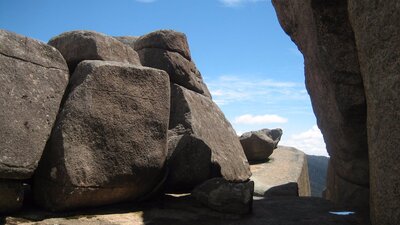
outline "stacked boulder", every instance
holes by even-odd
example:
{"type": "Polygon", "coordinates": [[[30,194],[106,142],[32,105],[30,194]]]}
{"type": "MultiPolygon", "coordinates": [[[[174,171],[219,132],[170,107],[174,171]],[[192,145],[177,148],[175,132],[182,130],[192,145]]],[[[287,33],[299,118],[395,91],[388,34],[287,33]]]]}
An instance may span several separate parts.
{"type": "Polygon", "coordinates": [[[275,148],[276,149],[279,142],[283,133],[281,128],[271,129],[264,129],[256,131],[252,131],[244,133],[240,136],[240,142],[243,148],[248,161],[253,162],[266,161],[273,152],[275,148]]]}
{"type": "Polygon", "coordinates": [[[68,67],[62,55],[54,48],[41,42],[0,29],[0,97],[1,101],[0,110],[0,213],[14,211],[21,207],[24,197],[24,190],[28,187],[27,181],[31,179],[39,161],[55,120],[63,94],[68,82],[68,67]]]}
{"type": "Polygon", "coordinates": [[[161,191],[164,185],[171,192],[189,192],[199,185],[212,183],[211,188],[202,189],[201,202],[212,207],[204,201],[204,194],[211,196],[214,190],[232,190],[226,199],[219,199],[221,204],[227,200],[238,203],[233,212],[245,213],[250,211],[254,184],[249,181],[250,173],[249,165],[239,141],[232,127],[216,104],[211,100],[211,96],[191,58],[185,35],[179,32],[162,30],[140,37],[112,37],[92,31],[75,31],[67,32],[53,38],[46,44],[5,31],[0,32],[0,55],[1,73],[0,94],[3,101],[0,113],[0,146],[2,150],[0,160],[0,213],[17,210],[22,204],[26,183],[33,183],[33,198],[36,204],[53,211],[67,210],[144,199],[161,191]],[[222,182],[208,181],[217,176],[222,182]],[[247,194],[238,193],[243,188],[247,194]]]}

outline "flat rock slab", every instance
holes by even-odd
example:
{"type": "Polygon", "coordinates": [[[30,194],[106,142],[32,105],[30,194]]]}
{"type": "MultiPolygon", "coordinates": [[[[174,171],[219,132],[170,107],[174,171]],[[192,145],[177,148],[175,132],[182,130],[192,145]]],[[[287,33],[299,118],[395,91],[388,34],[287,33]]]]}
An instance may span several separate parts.
{"type": "Polygon", "coordinates": [[[49,136],[58,111],[61,100],[68,82],[68,69],[65,61],[60,53],[54,48],[41,42],[8,31],[0,30],[0,150],[0,178],[11,179],[29,179],[36,168],[45,146],[47,140],[49,136]]]}
{"type": "Polygon", "coordinates": [[[142,206],[122,205],[88,211],[73,212],[61,214],[50,214],[42,211],[34,210],[28,210],[12,216],[3,218],[6,225],[51,225],[55,224],[72,225],[96,225],[100,224],[113,225],[172,225],[185,225],[189,224],[198,225],[210,225],[214,224],[229,225],[340,225],[367,225],[369,221],[365,221],[357,215],[342,216],[329,213],[335,211],[343,211],[343,209],[335,208],[330,202],[320,198],[308,197],[277,197],[258,200],[254,201],[252,214],[244,216],[233,214],[223,214],[209,209],[196,202],[189,196],[179,198],[167,196],[163,201],[148,203],[142,206]]]}
{"type": "Polygon", "coordinates": [[[296,187],[292,185],[297,183],[298,193],[299,196],[310,196],[311,194],[306,154],[294,148],[290,147],[279,146],[270,157],[269,161],[262,163],[250,165],[252,175],[250,179],[254,181],[255,184],[254,195],[257,196],[286,195],[295,195],[297,192],[293,192],[293,188],[296,189],[296,187]]]}
{"type": "Polygon", "coordinates": [[[169,114],[170,87],[168,75],[163,71],[125,63],[107,61],[89,60],[79,64],[71,78],[70,85],[70,92],[59,114],[48,145],[44,153],[35,175],[34,189],[35,199],[38,204],[51,210],[63,210],[80,207],[96,206],[137,199],[151,192],[164,177],[164,168],[167,152],[167,134],[169,114]]]}

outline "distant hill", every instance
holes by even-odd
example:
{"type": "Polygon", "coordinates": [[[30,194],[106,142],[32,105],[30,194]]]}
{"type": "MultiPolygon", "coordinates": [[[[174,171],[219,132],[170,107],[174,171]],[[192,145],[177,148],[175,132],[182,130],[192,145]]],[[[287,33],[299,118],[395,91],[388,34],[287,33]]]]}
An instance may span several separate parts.
{"type": "Polygon", "coordinates": [[[324,156],[307,155],[308,167],[310,180],[311,190],[311,195],[317,197],[322,197],[322,193],[326,186],[326,177],[329,158],[324,156]]]}

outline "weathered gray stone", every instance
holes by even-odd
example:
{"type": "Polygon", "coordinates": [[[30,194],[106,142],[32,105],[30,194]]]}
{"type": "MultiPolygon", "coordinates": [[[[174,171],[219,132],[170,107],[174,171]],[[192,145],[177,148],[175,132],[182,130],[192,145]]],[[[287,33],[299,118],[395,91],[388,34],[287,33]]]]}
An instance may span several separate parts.
{"type": "Polygon", "coordinates": [[[361,210],[365,210],[365,206],[369,206],[369,188],[352,183],[345,180],[338,176],[333,168],[330,162],[328,166],[327,177],[327,186],[330,188],[327,188],[324,194],[325,198],[343,207],[352,208],[358,211],[361,210]]]}
{"type": "Polygon", "coordinates": [[[48,44],[58,49],[66,60],[71,73],[71,75],[80,61],[87,60],[96,60],[113,61],[129,63],[136,65],[140,65],[140,60],[138,54],[131,48],[112,37],[104,34],[92,31],[77,30],[63,33],[49,40],[48,44]]]}
{"type": "Polygon", "coordinates": [[[211,98],[211,95],[207,87],[203,81],[201,74],[198,70],[193,62],[188,60],[178,53],[169,51],[163,49],[151,48],[145,48],[138,51],[142,65],[159,69],[166,71],[170,76],[170,81],[186,88],[211,98]]]}
{"type": "Polygon", "coordinates": [[[400,224],[400,166],[399,162],[400,156],[400,41],[400,1],[371,1],[349,0],[349,16],[354,32],[365,90],[367,101],[367,120],[369,155],[370,162],[371,214],[372,223],[376,225],[381,224],[393,225],[400,224]]]}
{"type": "Polygon", "coordinates": [[[34,192],[37,203],[51,210],[61,210],[82,207],[103,205],[123,201],[134,200],[152,191],[164,175],[164,165],[167,153],[167,131],[168,125],[170,92],[168,75],[163,71],[124,63],[104,61],[85,61],[79,64],[71,78],[70,85],[70,92],[62,109],[59,114],[49,142],[35,176],[34,192]]]}
{"type": "Polygon", "coordinates": [[[177,85],[171,85],[171,114],[169,126],[169,154],[171,159],[168,163],[170,168],[175,168],[174,170],[170,169],[170,174],[175,177],[175,182],[168,181],[173,188],[179,183],[186,183],[187,187],[192,188],[205,178],[218,177],[222,177],[229,181],[236,182],[242,182],[248,180],[251,174],[247,160],[235,132],[232,127],[216,104],[210,99],[204,96],[177,85]],[[191,178],[196,182],[190,184],[187,183],[186,176],[181,177],[173,174],[191,174],[196,177],[191,178]],[[176,166],[177,163],[182,164],[187,163],[179,161],[182,159],[187,159],[189,163],[194,163],[189,166],[176,166]],[[196,160],[191,156],[186,156],[186,154],[194,154],[202,156],[196,160]],[[177,168],[185,169],[185,171],[178,171],[177,168]],[[204,170],[199,168],[210,168],[204,170]],[[207,157],[210,153],[211,157],[207,157]],[[179,156],[181,154],[185,155],[179,156]]]}
{"type": "MultiPolygon", "coordinates": [[[[297,1],[281,0],[272,0],[280,22],[285,31],[297,45],[304,56],[306,86],[311,98],[313,109],[316,115],[318,125],[324,137],[327,149],[331,157],[332,166],[338,176],[351,183],[361,186],[368,187],[369,183],[369,170],[366,122],[367,110],[363,84],[353,31],[348,18],[347,9],[347,1],[339,0],[328,1],[314,0],[297,1]]],[[[354,201],[354,207],[360,204],[354,201]]],[[[331,192],[336,191],[332,188],[331,192]]],[[[367,194],[364,198],[368,198],[367,194]]]]}
{"type": "Polygon", "coordinates": [[[22,181],[14,180],[8,180],[0,179],[0,214],[8,213],[13,212],[19,210],[22,206],[22,205],[24,198],[24,188],[23,183],[22,181]]]}
{"type": "Polygon", "coordinates": [[[307,158],[304,153],[294,148],[290,147],[279,146],[272,154],[267,162],[258,164],[250,165],[250,167],[252,174],[251,179],[255,184],[254,196],[260,196],[288,195],[292,194],[298,196],[311,196],[309,176],[308,173],[307,158]],[[294,188],[292,183],[296,184],[297,188],[294,188]],[[293,190],[298,189],[298,192],[293,190]]]}
{"type": "Polygon", "coordinates": [[[247,132],[241,135],[239,139],[247,158],[250,162],[255,161],[259,161],[266,160],[273,152],[279,142],[282,135],[282,130],[278,128],[276,129],[264,129],[256,131],[247,132]]]}
{"type": "Polygon", "coordinates": [[[247,214],[251,212],[253,200],[254,185],[254,181],[249,181],[241,183],[237,183],[229,182],[222,178],[213,178],[206,181],[200,185],[195,188],[192,192],[192,196],[198,201],[214,210],[227,213],[243,214],[247,214]]]}
{"type": "Polygon", "coordinates": [[[166,50],[179,53],[188,60],[191,61],[191,56],[186,36],[184,33],[178,32],[171,30],[158,30],[142,36],[137,39],[134,46],[135,50],[138,51],[145,48],[154,48],[166,50]]]}
{"type": "Polygon", "coordinates": [[[133,49],[134,49],[134,45],[137,40],[140,37],[136,36],[114,36],[114,38],[125,44],[129,46],[133,49]]]}
{"type": "Polygon", "coordinates": [[[31,177],[41,156],[57,114],[58,110],[63,94],[68,82],[68,69],[64,59],[58,51],[50,46],[35,40],[10,32],[4,30],[0,30],[0,148],[0,178],[17,179],[26,179],[31,177]]]}

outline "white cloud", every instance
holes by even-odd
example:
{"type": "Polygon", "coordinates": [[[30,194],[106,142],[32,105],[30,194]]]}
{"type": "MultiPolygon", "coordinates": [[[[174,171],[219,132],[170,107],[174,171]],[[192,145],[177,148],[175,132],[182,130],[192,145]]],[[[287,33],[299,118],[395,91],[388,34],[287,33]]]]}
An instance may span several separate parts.
{"type": "Polygon", "coordinates": [[[267,114],[263,115],[258,115],[244,114],[246,115],[242,115],[235,118],[234,121],[235,124],[245,124],[249,125],[254,124],[261,125],[261,124],[280,123],[287,123],[288,121],[288,119],[277,115],[271,115],[267,114]]]}
{"type": "Polygon", "coordinates": [[[156,1],[157,0],[136,0],[137,2],[144,3],[152,3],[156,1]]]}
{"type": "Polygon", "coordinates": [[[283,135],[281,142],[280,143],[280,144],[294,147],[310,155],[321,155],[328,156],[325,143],[321,132],[317,126],[318,125],[314,125],[311,129],[305,131],[297,134],[292,135],[287,139],[285,139],[283,135]]]}
{"type": "Polygon", "coordinates": [[[265,2],[267,1],[265,0],[219,0],[224,6],[229,7],[237,7],[247,3],[265,2]]]}
{"type": "Polygon", "coordinates": [[[214,100],[220,106],[233,103],[248,102],[253,102],[266,104],[267,103],[277,103],[281,104],[282,102],[288,100],[303,101],[309,102],[309,98],[303,83],[287,82],[277,81],[270,79],[251,79],[251,76],[245,75],[239,76],[221,76],[216,79],[206,81],[214,100]]]}

